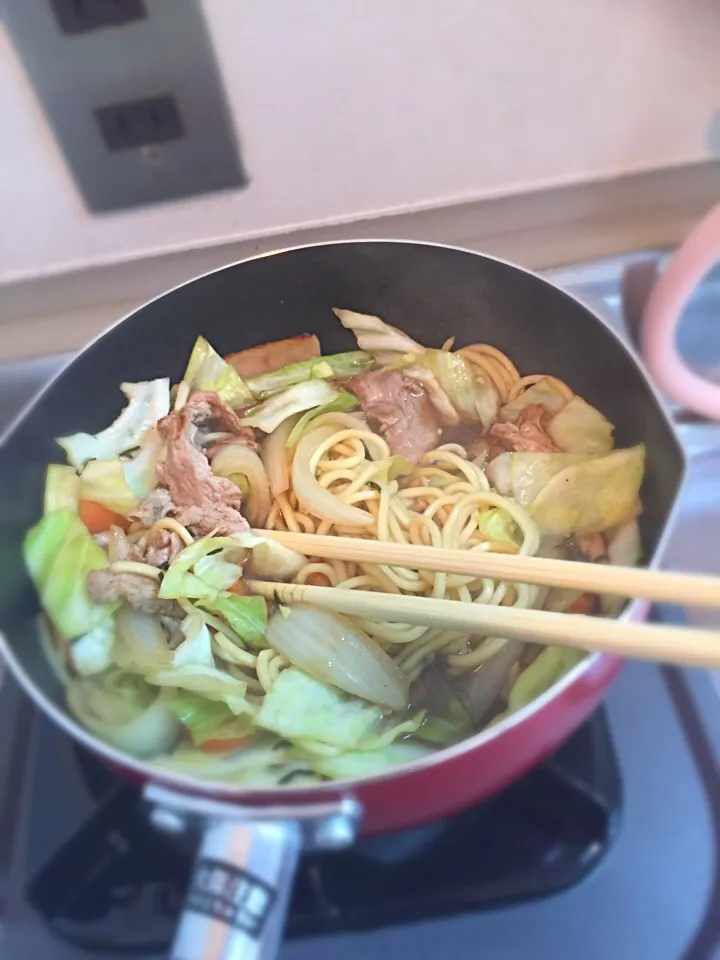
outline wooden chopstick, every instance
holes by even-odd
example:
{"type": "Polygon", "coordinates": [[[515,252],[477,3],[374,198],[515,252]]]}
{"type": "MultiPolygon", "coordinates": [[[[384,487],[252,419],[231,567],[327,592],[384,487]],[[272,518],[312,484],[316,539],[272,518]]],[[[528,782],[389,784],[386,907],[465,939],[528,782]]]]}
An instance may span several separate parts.
{"type": "Polygon", "coordinates": [[[448,600],[327,587],[248,580],[247,585],[253,592],[285,604],[307,603],[325,610],[375,621],[382,620],[423,625],[474,634],[522,639],[533,642],[573,647],[596,652],[683,665],[720,668],[720,631],[621,621],[601,618],[477,604],[448,600]]]}
{"type": "Polygon", "coordinates": [[[258,535],[272,538],[292,549],[309,556],[398,566],[572,589],[587,592],[638,598],[661,602],[703,607],[720,608],[720,578],[682,573],[675,573],[620,566],[486,552],[437,548],[345,537],[337,537],[269,530],[255,530],[258,535]]]}

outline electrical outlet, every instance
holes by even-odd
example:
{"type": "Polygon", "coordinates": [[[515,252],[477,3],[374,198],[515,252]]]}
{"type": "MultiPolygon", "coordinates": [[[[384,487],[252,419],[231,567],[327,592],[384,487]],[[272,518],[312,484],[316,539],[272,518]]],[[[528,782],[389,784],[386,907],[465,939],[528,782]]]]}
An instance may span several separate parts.
{"type": "Polygon", "coordinates": [[[103,212],[247,186],[247,180],[228,104],[199,0],[145,0],[140,4],[123,0],[0,0],[6,28],[88,209],[103,212]],[[129,19],[130,13],[142,8],[144,17],[129,19]],[[100,29],[113,22],[116,28],[100,29]]]}
{"type": "Polygon", "coordinates": [[[182,138],[184,134],[183,124],[175,101],[172,96],[166,95],[147,99],[104,106],[94,111],[102,136],[109,150],[131,149],[153,144],[157,144],[182,138]]]}
{"type": "Polygon", "coordinates": [[[64,33],[71,34],[83,33],[107,26],[115,26],[142,19],[147,16],[144,0],[49,0],[51,6],[59,26],[64,33]]]}

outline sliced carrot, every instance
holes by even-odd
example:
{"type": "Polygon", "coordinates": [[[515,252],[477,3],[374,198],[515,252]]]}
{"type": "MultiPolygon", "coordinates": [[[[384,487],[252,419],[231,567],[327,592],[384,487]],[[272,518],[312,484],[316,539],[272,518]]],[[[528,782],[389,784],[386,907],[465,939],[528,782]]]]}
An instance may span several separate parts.
{"type": "Polygon", "coordinates": [[[248,736],[223,739],[209,739],[201,744],[201,749],[207,753],[218,753],[229,752],[241,746],[248,738],[248,736]]]}
{"type": "Polygon", "coordinates": [[[600,604],[598,595],[590,593],[583,593],[570,605],[568,612],[573,614],[592,615],[599,612],[600,604]]]}
{"type": "Polygon", "coordinates": [[[232,586],[228,588],[228,592],[242,596],[247,596],[251,594],[249,590],[242,580],[237,580],[232,586]]]}
{"type": "Polygon", "coordinates": [[[331,582],[328,576],[320,572],[312,572],[307,576],[306,581],[307,585],[324,586],[332,586],[331,582]]]}
{"type": "Polygon", "coordinates": [[[92,534],[104,532],[114,525],[121,527],[124,531],[128,529],[129,522],[126,518],[95,501],[85,500],[79,502],[79,516],[88,529],[92,534]]]}

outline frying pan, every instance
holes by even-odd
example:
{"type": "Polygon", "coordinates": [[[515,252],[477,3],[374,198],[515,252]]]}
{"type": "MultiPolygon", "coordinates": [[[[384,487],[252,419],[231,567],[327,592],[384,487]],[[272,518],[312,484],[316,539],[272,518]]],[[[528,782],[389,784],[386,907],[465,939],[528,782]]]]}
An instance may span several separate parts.
{"type": "MultiPolygon", "coordinates": [[[[307,331],[318,333],[325,353],[351,349],[355,342],[330,313],[334,305],[381,316],[434,348],[453,335],[457,345],[489,341],[508,354],[524,374],[548,372],[562,378],[615,424],[617,446],[646,443],[647,463],[641,529],[646,557],[651,566],[659,561],[684,472],[682,449],[657,394],[630,350],[592,309],[533,273],[497,259],[457,248],[404,241],[350,241],[300,247],[243,261],[190,281],[140,307],[92,343],[57,376],[7,433],[0,448],[0,649],[17,679],[41,710],[77,741],[127,777],[142,783],[155,825],[176,832],[199,829],[202,834],[196,866],[172,954],[173,960],[231,960],[272,956],[278,945],[295,864],[301,848],[334,848],[351,843],[356,833],[371,834],[411,827],[452,813],[494,794],[551,754],[586,719],[620,669],[620,661],[599,655],[589,656],[542,697],[495,727],[421,761],[367,779],[303,787],[252,790],[159,771],[97,739],[67,712],[61,687],[42,655],[36,626],[37,600],[21,559],[22,536],[41,515],[45,464],[61,459],[53,438],[78,431],[97,432],[117,416],[123,403],[118,384],[166,376],[179,381],[196,336],[203,333],[222,354],[307,331]]],[[[622,616],[639,617],[644,612],[638,603],[629,603],[622,616]]]]}

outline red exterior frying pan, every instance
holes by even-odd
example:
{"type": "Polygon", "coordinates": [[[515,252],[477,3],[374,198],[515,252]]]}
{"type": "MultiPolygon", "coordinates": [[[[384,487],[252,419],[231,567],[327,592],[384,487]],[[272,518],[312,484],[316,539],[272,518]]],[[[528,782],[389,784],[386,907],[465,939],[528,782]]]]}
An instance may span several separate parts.
{"type": "MultiPolygon", "coordinates": [[[[0,625],[3,654],[16,677],[38,706],[71,736],[126,776],[143,782],[156,826],[178,831],[201,827],[203,838],[185,912],[172,955],[175,960],[270,957],[277,947],[296,860],[301,847],[330,848],[349,844],[355,836],[410,827],[454,812],[496,793],[552,753],[588,716],[619,670],[620,661],[597,655],[588,657],[542,697],[497,726],[419,762],[371,778],[292,789],[250,790],[169,774],[110,747],[79,726],[66,710],[62,689],[41,652],[36,624],[37,600],[21,559],[22,536],[41,514],[45,465],[60,460],[54,438],[79,431],[96,432],[116,417],[122,404],[119,383],[166,376],[179,381],[196,336],[202,333],[222,354],[305,332],[316,332],[326,353],[352,349],[355,343],[330,312],[333,305],[378,315],[434,348],[453,335],[457,346],[486,341],[506,352],[524,374],[547,372],[562,378],[615,424],[618,447],[644,442],[648,452],[641,527],[648,564],[657,565],[685,469],[679,441],[654,389],[629,349],[593,310],[536,275],[505,262],[462,249],[402,241],[352,241],[302,247],[245,261],[192,280],[139,308],[85,349],[45,390],[7,433],[0,449],[0,625]]],[[[623,617],[642,616],[640,605],[631,602],[623,617]]]]}

